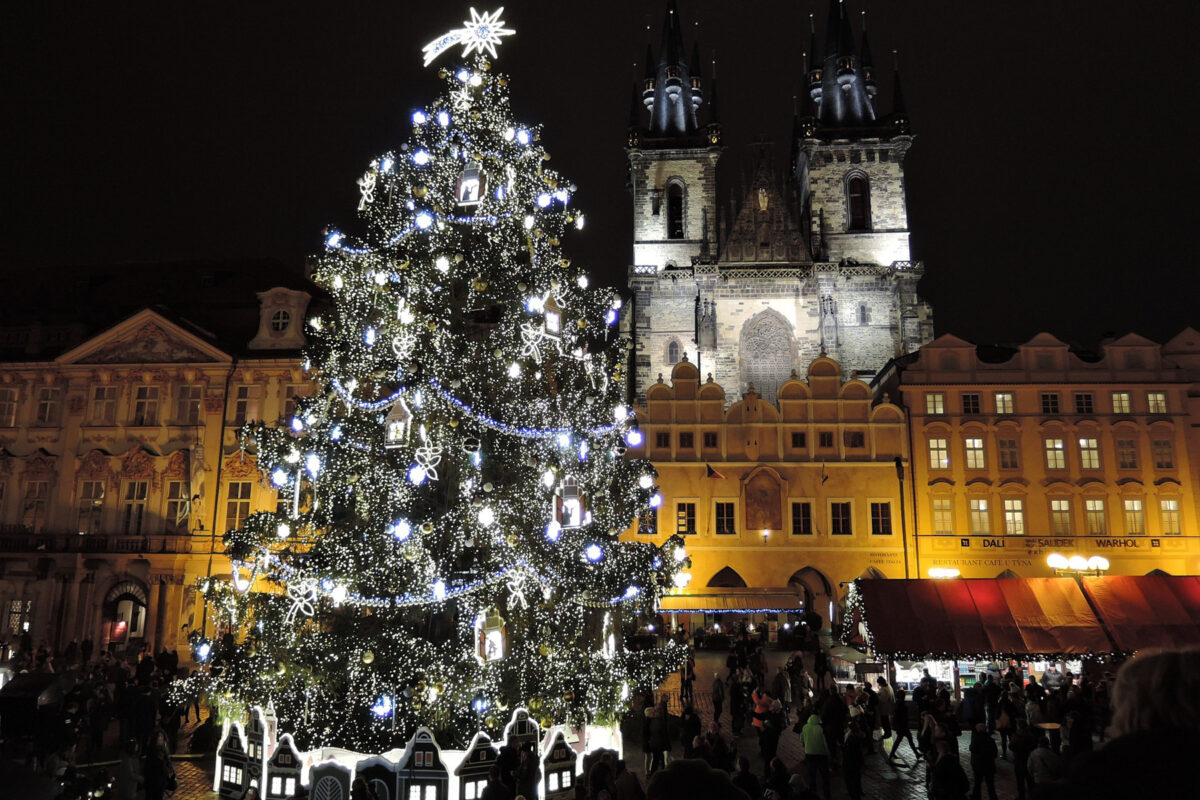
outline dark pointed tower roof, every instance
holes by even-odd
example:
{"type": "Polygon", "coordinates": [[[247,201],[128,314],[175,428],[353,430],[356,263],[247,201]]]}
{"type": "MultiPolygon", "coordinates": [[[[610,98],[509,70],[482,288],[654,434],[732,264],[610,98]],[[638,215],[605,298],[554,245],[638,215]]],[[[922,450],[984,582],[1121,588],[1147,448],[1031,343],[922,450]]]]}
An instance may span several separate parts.
{"type": "Polygon", "coordinates": [[[810,96],[816,107],[814,111],[820,127],[830,129],[853,129],[877,126],[873,100],[875,89],[869,44],[864,27],[861,56],[856,53],[853,33],[843,0],[830,0],[826,30],[824,57],[819,69],[813,63],[808,66],[810,96]]]}
{"type": "Polygon", "coordinates": [[[890,118],[892,126],[898,133],[909,133],[909,125],[902,85],[897,51],[893,50],[894,60],[893,87],[893,109],[890,118]]]}
{"type": "Polygon", "coordinates": [[[711,77],[709,91],[709,116],[710,124],[719,124],[718,93],[717,66],[716,52],[714,50],[711,65],[711,77]]]}
{"type": "Polygon", "coordinates": [[[703,134],[697,123],[697,111],[703,100],[703,88],[699,73],[699,47],[693,49],[691,64],[685,57],[681,20],[678,12],[676,0],[668,0],[665,11],[659,57],[652,74],[649,65],[653,62],[648,58],[643,100],[650,113],[649,138],[658,140],[694,138],[703,134]]]}

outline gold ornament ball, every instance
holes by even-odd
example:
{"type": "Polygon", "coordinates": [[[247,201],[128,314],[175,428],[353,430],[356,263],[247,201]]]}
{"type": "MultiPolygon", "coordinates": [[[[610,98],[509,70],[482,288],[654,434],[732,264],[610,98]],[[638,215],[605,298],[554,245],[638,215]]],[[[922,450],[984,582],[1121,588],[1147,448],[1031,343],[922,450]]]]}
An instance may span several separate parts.
{"type": "Polygon", "coordinates": [[[418,198],[423,198],[427,195],[428,191],[427,187],[423,185],[419,185],[413,188],[413,194],[418,198]]]}
{"type": "Polygon", "coordinates": [[[433,532],[434,526],[432,522],[424,522],[421,527],[422,532],[427,534],[433,532]]]}
{"type": "Polygon", "coordinates": [[[281,662],[277,665],[276,674],[282,677],[286,672],[286,668],[285,664],[281,662]]]}
{"type": "Polygon", "coordinates": [[[367,650],[362,651],[361,658],[362,663],[367,664],[367,665],[372,664],[375,659],[375,655],[372,650],[367,650]]]}
{"type": "Polygon", "coordinates": [[[502,76],[497,79],[498,84],[503,87],[507,86],[508,82],[506,77],[502,76]]]}
{"type": "Polygon", "coordinates": [[[587,327],[587,322],[583,319],[579,319],[577,322],[578,328],[583,329],[587,327]]]}
{"type": "Polygon", "coordinates": [[[448,420],[447,424],[452,428],[456,428],[460,422],[456,419],[452,418],[452,419],[448,420]]]}
{"type": "Polygon", "coordinates": [[[539,646],[538,650],[540,655],[545,656],[549,655],[551,649],[544,643],[539,646]]]}

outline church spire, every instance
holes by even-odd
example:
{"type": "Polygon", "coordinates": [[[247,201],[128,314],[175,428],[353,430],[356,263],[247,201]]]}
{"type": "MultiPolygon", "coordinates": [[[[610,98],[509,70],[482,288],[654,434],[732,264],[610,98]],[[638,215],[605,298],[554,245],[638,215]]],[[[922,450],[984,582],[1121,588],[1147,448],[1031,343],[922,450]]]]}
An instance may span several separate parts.
{"type": "Polygon", "coordinates": [[[898,56],[898,51],[893,50],[894,63],[893,86],[893,109],[890,120],[893,127],[898,133],[909,133],[909,125],[901,81],[898,56]]]}
{"type": "Polygon", "coordinates": [[[691,65],[686,59],[682,33],[682,24],[678,13],[676,0],[668,0],[664,20],[660,55],[652,78],[649,73],[649,58],[647,72],[646,87],[643,94],[644,100],[651,113],[650,134],[653,138],[691,137],[698,132],[696,112],[704,100],[699,70],[698,49],[694,49],[691,65]]]}
{"type": "Polygon", "coordinates": [[[823,61],[820,73],[816,73],[813,64],[809,69],[810,95],[816,104],[820,123],[823,127],[844,129],[870,126],[875,123],[875,111],[871,101],[875,88],[869,65],[870,57],[869,46],[864,33],[862,59],[857,54],[850,22],[847,18],[844,0],[830,0],[823,61]]]}
{"type": "Polygon", "coordinates": [[[868,38],[867,13],[864,9],[861,13],[862,24],[861,51],[860,62],[864,87],[868,96],[873,101],[877,92],[877,87],[874,78],[874,72],[868,38]]]}

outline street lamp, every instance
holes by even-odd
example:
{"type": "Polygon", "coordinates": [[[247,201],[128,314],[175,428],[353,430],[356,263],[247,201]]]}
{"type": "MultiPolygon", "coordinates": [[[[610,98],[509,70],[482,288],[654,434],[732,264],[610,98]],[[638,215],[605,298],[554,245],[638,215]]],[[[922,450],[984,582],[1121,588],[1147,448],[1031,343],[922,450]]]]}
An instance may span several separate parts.
{"type": "Polygon", "coordinates": [[[1068,557],[1058,553],[1052,553],[1046,557],[1046,564],[1054,571],[1056,575],[1063,576],[1068,573],[1072,573],[1077,576],[1088,575],[1100,576],[1110,568],[1109,560],[1102,556],[1096,556],[1086,557],[1078,554],[1068,557]]]}
{"type": "Polygon", "coordinates": [[[768,528],[764,528],[761,532],[762,538],[765,546],[767,544],[770,532],[768,528]]]}
{"type": "Polygon", "coordinates": [[[933,579],[950,579],[960,577],[960,570],[952,567],[933,567],[928,570],[928,576],[933,579]]]}

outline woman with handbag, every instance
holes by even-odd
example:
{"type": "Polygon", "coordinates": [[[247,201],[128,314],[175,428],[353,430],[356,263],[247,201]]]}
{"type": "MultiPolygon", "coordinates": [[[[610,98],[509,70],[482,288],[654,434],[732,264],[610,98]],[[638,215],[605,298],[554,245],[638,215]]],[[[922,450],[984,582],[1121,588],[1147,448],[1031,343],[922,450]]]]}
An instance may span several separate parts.
{"type": "Polygon", "coordinates": [[[144,800],[162,800],[166,793],[175,791],[177,783],[167,745],[165,732],[158,728],[153,734],[150,745],[146,752],[143,772],[144,800]]]}

